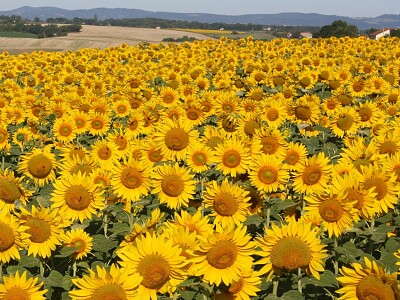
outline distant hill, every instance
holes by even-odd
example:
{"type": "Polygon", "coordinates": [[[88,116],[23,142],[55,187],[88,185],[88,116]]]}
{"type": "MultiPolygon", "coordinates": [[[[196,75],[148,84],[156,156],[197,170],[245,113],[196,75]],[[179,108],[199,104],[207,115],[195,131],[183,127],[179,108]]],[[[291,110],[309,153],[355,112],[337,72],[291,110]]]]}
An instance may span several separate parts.
{"type": "Polygon", "coordinates": [[[349,24],[357,26],[361,30],[372,28],[381,28],[385,27],[396,28],[400,28],[400,16],[393,14],[387,14],[371,18],[360,17],[354,18],[335,15],[327,15],[312,13],[289,13],[267,14],[251,14],[232,16],[234,15],[223,15],[203,13],[185,13],[163,12],[155,12],[137,9],[115,8],[99,8],[89,9],[69,10],[53,7],[34,7],[24,6],[20,8],[8,11],[0,11],[0,15],[7,15],[5,16],[17,15],[32,20],[37,16],[42,20],[46,20],[49,18],[65,18],[69,19],[78,18],[94,18],[95,15],[99,20],[110,19],[137,18],[155,18],[171,20],[196,21],[206,23],[214,23],[218,22],[225,23],[259,24],[263,25],[298,26],[320,26],[329,25],[336,20],[343,20],[349,24]]]}

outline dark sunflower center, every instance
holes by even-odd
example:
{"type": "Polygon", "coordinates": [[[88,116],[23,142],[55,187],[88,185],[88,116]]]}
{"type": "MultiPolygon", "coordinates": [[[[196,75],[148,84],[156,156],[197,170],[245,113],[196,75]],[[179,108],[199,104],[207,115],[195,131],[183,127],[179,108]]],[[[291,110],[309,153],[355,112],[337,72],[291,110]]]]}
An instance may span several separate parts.
{"type": "Polygon", "coordinates": [[[118,105],[117,107],[117,111],[119,114],[123,114],[127,112],[127,107],[124,105],[118,105]]]}
{"type": "Polygon", "coordinates": [[[188,146],[189,142],[189,135],[186,131],[181,128],[172,128],[165,134],[165,138],[164,140],[166,145],[168,149],[175,151],[179,151],[184,149],[188,146]]]}
{"type": "Polygon", "coordinates": [[[29,300],[32,298],[26,290],[19,287],[14,287],[6,291],[5,295],[3,295],[2,300],[29,300]]]}
{"type": "Polygon", "coordinates": [[[122,136],[117,136],[114,141],[118,147],[118,151],[119,150],[121,151],[126,149],[128,145],[128,142],[126,138],[122,136]]]}
{"type": "Polygon", "coordinates": [[[170,266],[166,260],[162,257],[158,255],[154,254],[153,255],[149,255],[143,258],[139,263],[137,269],[139,273],[143,278],[141,284],[147,288],[152,289],[157,289],[162,287],[169,279],[170,274],[171,270],[170,266]]]}
{"type": "Polygon", "coordinates": [[[15,237],[12,228],[8,225],[0,221],[0,253],[3,252],[4,252],[13,246],[15,242],[15,237]]]}
{"type": "Polygon", "coordinates": [[[102,129],[104,125],[103,121],[99,119],[95,119],[91,121],[91,125],[93,129],[98,130],[102,129]]]}
{"type": "Polygon", "coordinates": [[[379,153],[382,154],[387,154],[391,155],[396,153],[398,147],[396,143],[392,141],[386,141],[382,143],[379,148],[379,153]]]}
{"type": "Polygon", "coordinates": [[[349,105],[352,101],[352,99],[347,95],[342,95],[344,94],[340,95],[337,98],[341,104],[341,105],[345,106],[349,105]]]}
{"type": "Polygon", "coordinates": [[[47,177],[51,172],[53,168],[53,165],[50,159],[46,156],[42,154],[38,154],[29,159],[28,164],[28,170],[30,174],[34,177],[38,179],[43,179],[47,177]]]}
{"type": "Polygon", "coordinates": [[[0,144],[6,142],[8,137],[8,136],[7,132],[5,132],[1,130],[0,131],[0,144]]]}
{"type": "Polygon", "coordinates": [[[192,158],[194,165],[199,166],[204,166],[207,162],[207,156],[202,152],[198,152],[200,151],[193,153],[192,158]]]}
{"type": "Polygon", "coordinates": [[[279,111],[277,109],[273,108],[269,108],[266,114],[266,117],[268,121],[272,121],[272,122],[278,119],[279,117],[279,111]]]}
{"type": "Polygon", "coordinates": [[[229,150],[225,152],[222,159],[222,163],[226,166],[230,168],[234,168],[238,166],[239,165],[241,161],[241,157],[237,150],[229,150]]]}
{"type": "Polygon", "coordinates": [[[212,149],[215,149],[223,140],[219,137],[216,136],[212,137],[208,140],[206,145],[212,149]]]}
{"type": "Polygon", "coordinates": [[[190,108],[186,110],[186,114],[188,118],[188,119],[193,120],[197,120],[201,116],[202,112],[194,108],[190,108]]]}
{"type": "Polygon", "coordinates": [[[271,254],[271,261],[273,266],[277,268],[286,270],[291,271],[299,268],[308,266],[312,258],[312,254],[310,248],[305,242],[300,239],[296,237],[285,237],[280,240],[272,247],[271,254]]]}
{"type": "Polygon", "coordinates": [[[297,151],[291,149],[287,151],[285,159],[288,165],[294,165],[299,161],[300,157],[297,151]]]}
{"type": "Polygon", "coordinates": [[[363,208],[364,202],[364,197],[362,193],[360,193],[357,189],[351,188],[347,188],[349,189],[346,189],[347,194],[347,198],[350,202],[355,201],[357,201],[355,205],[353,206],[357,209],[360,210],[363,208]]]}
{"type": "Polygon", "coordinates": [[[306,167],[302,175],[302,177],[304,184],[308,185],[312,185],[317,184],[320,180],[322,176],[322,171],[319,165],[311,165],[307,167],[306,167]]]}
{"type": "Polygon", "coordinates": [[[16,184],[6,179],[1,178],[0,181],[0,199],[8,204],[13,204],[15,200],[20,198],[21,194],[20,190],[16,184]]]}
{"type": "Polygon", "coordinates": [[[285,81],[284,77],[280,76],[276,76],[274,77],[273,78],[273,84],[276,86],[282,85],[286,82],[285,81]]]}
{"type": "Polygon", "coordinates": [[[94,290],[92,294],[90,299],[95,300],[124,300],[128,299],[126,294],[124,290],[120,285],[114,284],[105,284],[94,290]]]}
{"type": "Polygon", "coordinates": [[[367,179],[364,181],[364,189],[368,190],[374,187],[377,194],[377,199],[380,200],[384,198],[386,196],[387,192],[387,187],[386,183],[383,179],[376,177],[372,177],[367,179]]]}
{"type": "Polygon", "coordinates": [[[323,220],[327,222],[336,222],[340,220],[344,212],[343,208],[339,202],[337,200],[333,199],[329,199],[324,201],[319,205],[319,213],[323,220]]]}
{"type": "Polygon", "coordinates": [[[231,266],[235,263],[238,253],[237,247],[232,241],[222,240],[213,246],[208,252],[206,256],[208,263],[212,266],[218,269],[225,269],[231,266]]]}
{"type": "Polygon", "coordinates": [[[254,120],[250,120],[246,122],[245,121],[244,129],[245,133],[249,136],[253,136],[256,130],[260,128],[260,124],[256,121],[254,120]]]}
{"type": "Polygon", "coordinates": [[[231,216],[235,214],[237,212],[238,208],[238,204],[235,197],[229,193],[221,192],[215,196],[213,206],[214,211],[219,215],[224,216],[231,216]]]}
{"type": "Polygon", "coordinates": [[[168,175],[163,177],[161,184],[162,190],[167,196],[172,197],[176,197],[180,195],[184,190],[184,183],[182,179],[177,175],[168,175]]]}
{"type": "Polygon", "coordinates": [[[80,239],[78,239],[74,240],[71,244],[71,248],[72,247],[76,248],[75,253],[79,253],[83,252],[86,248],[86,242],[84,240],[80,239]]]}
{"type": "Polygon", "coordinates": [[[354,122],[352,116],[346,114],[342,117],[340,117],[337,121],[337,127],[342,130],[345,131],[349,130],[352,126],[354,122]]]}
{"type": "Polygon", "coordinates": [[[172,103],[173,102],[175,98],[173,94],[167,93],[169,94],[165,94],[163,98],[163,101],[168,104],[172,103]]]}
{"type": "Polygon", "coordinates": [[[76,118],[75,120],[75,124],[78,129],[80,129],[84,127],[86,123],[86,121],[84,119],[80,118],[76,118]]]}
{"type": "Polygon", "coordinates": [[[69,152],[69,156],[72,160],[75,157],[80,157],[78,158],[83,159],[85,155],[85,152],[81,149],[73,149],[69,152]]]}
{"type": "Polygon", "coordinates": [[[122,171],[120,179],[121,179],[122,184],[126,187],[130,189],[134,189],[140,187],[143,182],[143,177],[140,171],[135,168],[129,167],[127,167],[122,171]]]}
{"type": "Polygon", "coordinates": [[[155,149],[151,149],[148,153],[148,157],[150,161],[155,163],[156,162],[160,162],[163,158],[162,153],[161,155],[161,150],[155,149]]]}
{"type": "Polygon", "coordinates": [[[51,235],[51,229],[49,224],[45,221],[41,219],[38,219],[34,218],[29,220],[24,224],[30,228],[25,231],[30,234],[30,239],[32,242],[39,243],[43,243],[48,240],[51,235]]]}
{"type": "Polygon", "coordinates": [[[66,137],[70,136],[72,134],[72,130],[70,126],[68,125],[64,125],[60,127],[59,132],[60,135],[66,137]]]}
{"type": "Polygon", "coordinates": [[[79,211],[86,209],[90,204],[93,198],[92,196],[83,186],[77,185],[78,186],[73,186],[69,188],[68,189],[65,193],[65,194],[64,198],[66,203],[70,208],[74,210],[79,211]]]}
{"type": "Polygon", "coordinates": [[[309,120],[312,114],[311,110],[309,108],[305,107],[296,107],[294,113],[297,119],[298,118],[300,120],[305,121],[309,120]]]}
{"type": "Polygon", "coordinates": [[[372,275],[368,275],[360,280],[357,285],[356,289],[356,293],[357,299],[362,300],[393,300],[397,299],[391,286],[385,283],[379,278],[372,275]]]}
{"type": "Polygon", "coordinates": [[[237,281],[232,282],[227,290],[228,293],[231,294],[236,294],[240,292],[243,288],[244,286],[244,282],[243,278],[241,278],[237,281]]]}
{"type": "Polygon", "coordinates": [[[112,155],[112,150],[106,145],[104,145],[98,148],[100,149],[97,150],[97,154],[100,159],[103,160],[108,160],[112,155]]]}
{"type": "Polygon", "coordinates": [[[277,181],[278,177],[278,171],[274,168],[267,166],[265,166],[261,168],[258,173],[258,177],[261,182],[265,184],[271,184],[277,181]]]}
{"type": "Polygon", "coordinates": [[[361,118],[361,121],[364,122],[369,121],[372,116],[372,112],[371,108],[367,107],[364,107],[360,109],[359,112],[358,112],[361,118]]]}
{"type": "Polygon", "coordinates": [[[360,82],[357,82],[353,83],[353,90],[356,92],[360,92],[364,89],[364,85],[360,82]]]}

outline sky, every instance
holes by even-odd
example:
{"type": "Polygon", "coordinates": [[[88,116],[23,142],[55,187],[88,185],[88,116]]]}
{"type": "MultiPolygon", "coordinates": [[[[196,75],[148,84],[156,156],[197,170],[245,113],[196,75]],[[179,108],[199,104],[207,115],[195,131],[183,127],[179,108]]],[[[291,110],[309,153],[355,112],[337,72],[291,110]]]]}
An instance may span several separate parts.
{"type": "Polygon", "coordinates": [[[16,0],[10,1],[4,0],[0,0],[0,11],[6,11],[25,6],[39,7],[44,6],[50,6],[68,9],[85,9],[102,7],[113,8],[132,8],[153,11],[178,12],[193,13],[209,13],[230,15],[279,13],[286,12],[317,13],[328,15],[335,15],[353,17],[375,17],[384,14],[398,14],[400,11],[400,0],[331,0],[327,1],[319,0],[147,0],[143,1],[133,0],[91,0],[87,1],[83,0],[30,0],[32,1],[16,0]]]}

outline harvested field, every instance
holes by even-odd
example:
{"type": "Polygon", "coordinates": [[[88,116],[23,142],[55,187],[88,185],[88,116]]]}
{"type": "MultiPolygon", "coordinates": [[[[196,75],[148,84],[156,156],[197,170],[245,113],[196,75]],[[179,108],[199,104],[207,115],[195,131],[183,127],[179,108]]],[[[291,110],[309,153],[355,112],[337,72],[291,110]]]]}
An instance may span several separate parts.
{"type": "Polygon", "coordinates": [[[162,41],[165,38],[181,38],[184,36],[193,37],[202,40],[210,37],[197,33],[165,29],[139,28],[120,27],[110,26],[103,26],[83,25],[80,33],[70,33],[68,36],[42,39],[26,38],[0,38],[0,52],[7,51],[13,54],[24,52],[30,52],[39,50],[50,51],[75,51],[82,48],[105,48],[119,45],[123,43],[130,45],[136,45],[143,42],[157,43],[162,41]]]}

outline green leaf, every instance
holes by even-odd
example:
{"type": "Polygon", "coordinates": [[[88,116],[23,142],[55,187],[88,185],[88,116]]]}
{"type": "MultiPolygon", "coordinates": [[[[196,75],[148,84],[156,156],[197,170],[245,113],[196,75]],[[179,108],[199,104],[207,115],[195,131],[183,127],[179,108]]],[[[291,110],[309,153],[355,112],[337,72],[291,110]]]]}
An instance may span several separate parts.
{"type": "Polygon", "coordinates": [[[54,256],[57,257],[68,257],[72,254],[75,253],[78,248],[76,247],[68,247],[66,246],[62,248],[61,247],[60,254],[54,256]]]}
{"type": "Polygon", "coordinates": [[[304,296],[299,291],[291,290],[293,291],[289,291],[283,294],[281,298],[280,296],[280,299],[287,300],[303,300],[304,298],[304,296]]]}
{"type": "Polygon", "coordinates": [[[66,275],[64,276],[63,276],[62,280],[61,285],[64,290],[69,291],[72,285],[72,279],[71,281],[72,277],[70,275],[66,275]]]}
{"type": "Polygon", "coordinates": [[[185,280],[181,283],[176,286],[182,287],[185,286],[187,287],[188,286],[195,286],[199,285],[201,281],[200,281],[199,277],[191,277],[185,280]]]}
{"type": "Polygon", "coordinates": [[[11,275],[15,275],[17,271],[18,271],[20,275],[24,272],[27,271],[24,267],[20,266],[10,266],[5,270],[7,270],[7,274],[11,275]]]}
{"type": "Polygon", "coordinates": [[[349,257],[353,258],[357,257],[362,256],[364,252],[362,250],[358,249],[356,245],[354,243],[350,242],[346,242],[343,246],[339,246],[336,251],[340,254],[342,254],[349,258],[349,257]]]}
{"type": "Polygon", "coordinates": [[[398,258],[392,253],[391,252],[383,251],[380,259],[379,262],[381,262],[389,272],[390,273],[394,273],[398,271],[398,266],[395,264],[398,262],[398,258]]]}
{"type": "Polygon", "coordinates": [[[199,293],[196,291],[184,291],[180,293],[180,298],[178,299],[190,300],[194,299],[195,295],[199,293]]]}
{"type": "Polygon", "coordinates": [[[49,275],[49,276],[44,279],[44,283],[47,288],[47,286],[56,287],[62,287],[62,284],[63,276],[60,272],[53,270],[52,270],[49,275]]]}
{"type": "Polygon", "coordinates": [[[30,255],[22,255],[20,260],[18,264],[18,266],[24,267],[27,268],[37,267],[39,266],[39,262],[38,259],[30,255]]]}
{"type": "Polygon", "coordinates": [[[112,240],[108,238],[103,235],[94,235],[93,238],[93,250],[96,251],[103,252],[107,253],[110,250],[117,247],[118,243],[116,241],[112,241],[112,240]]]}
{"type": "Polygon", "coordinates": [[[266,300],[275,300],[280,299],[280,298],[273,294],[269,294],[268,296],[263,299],[266,300]]]}

